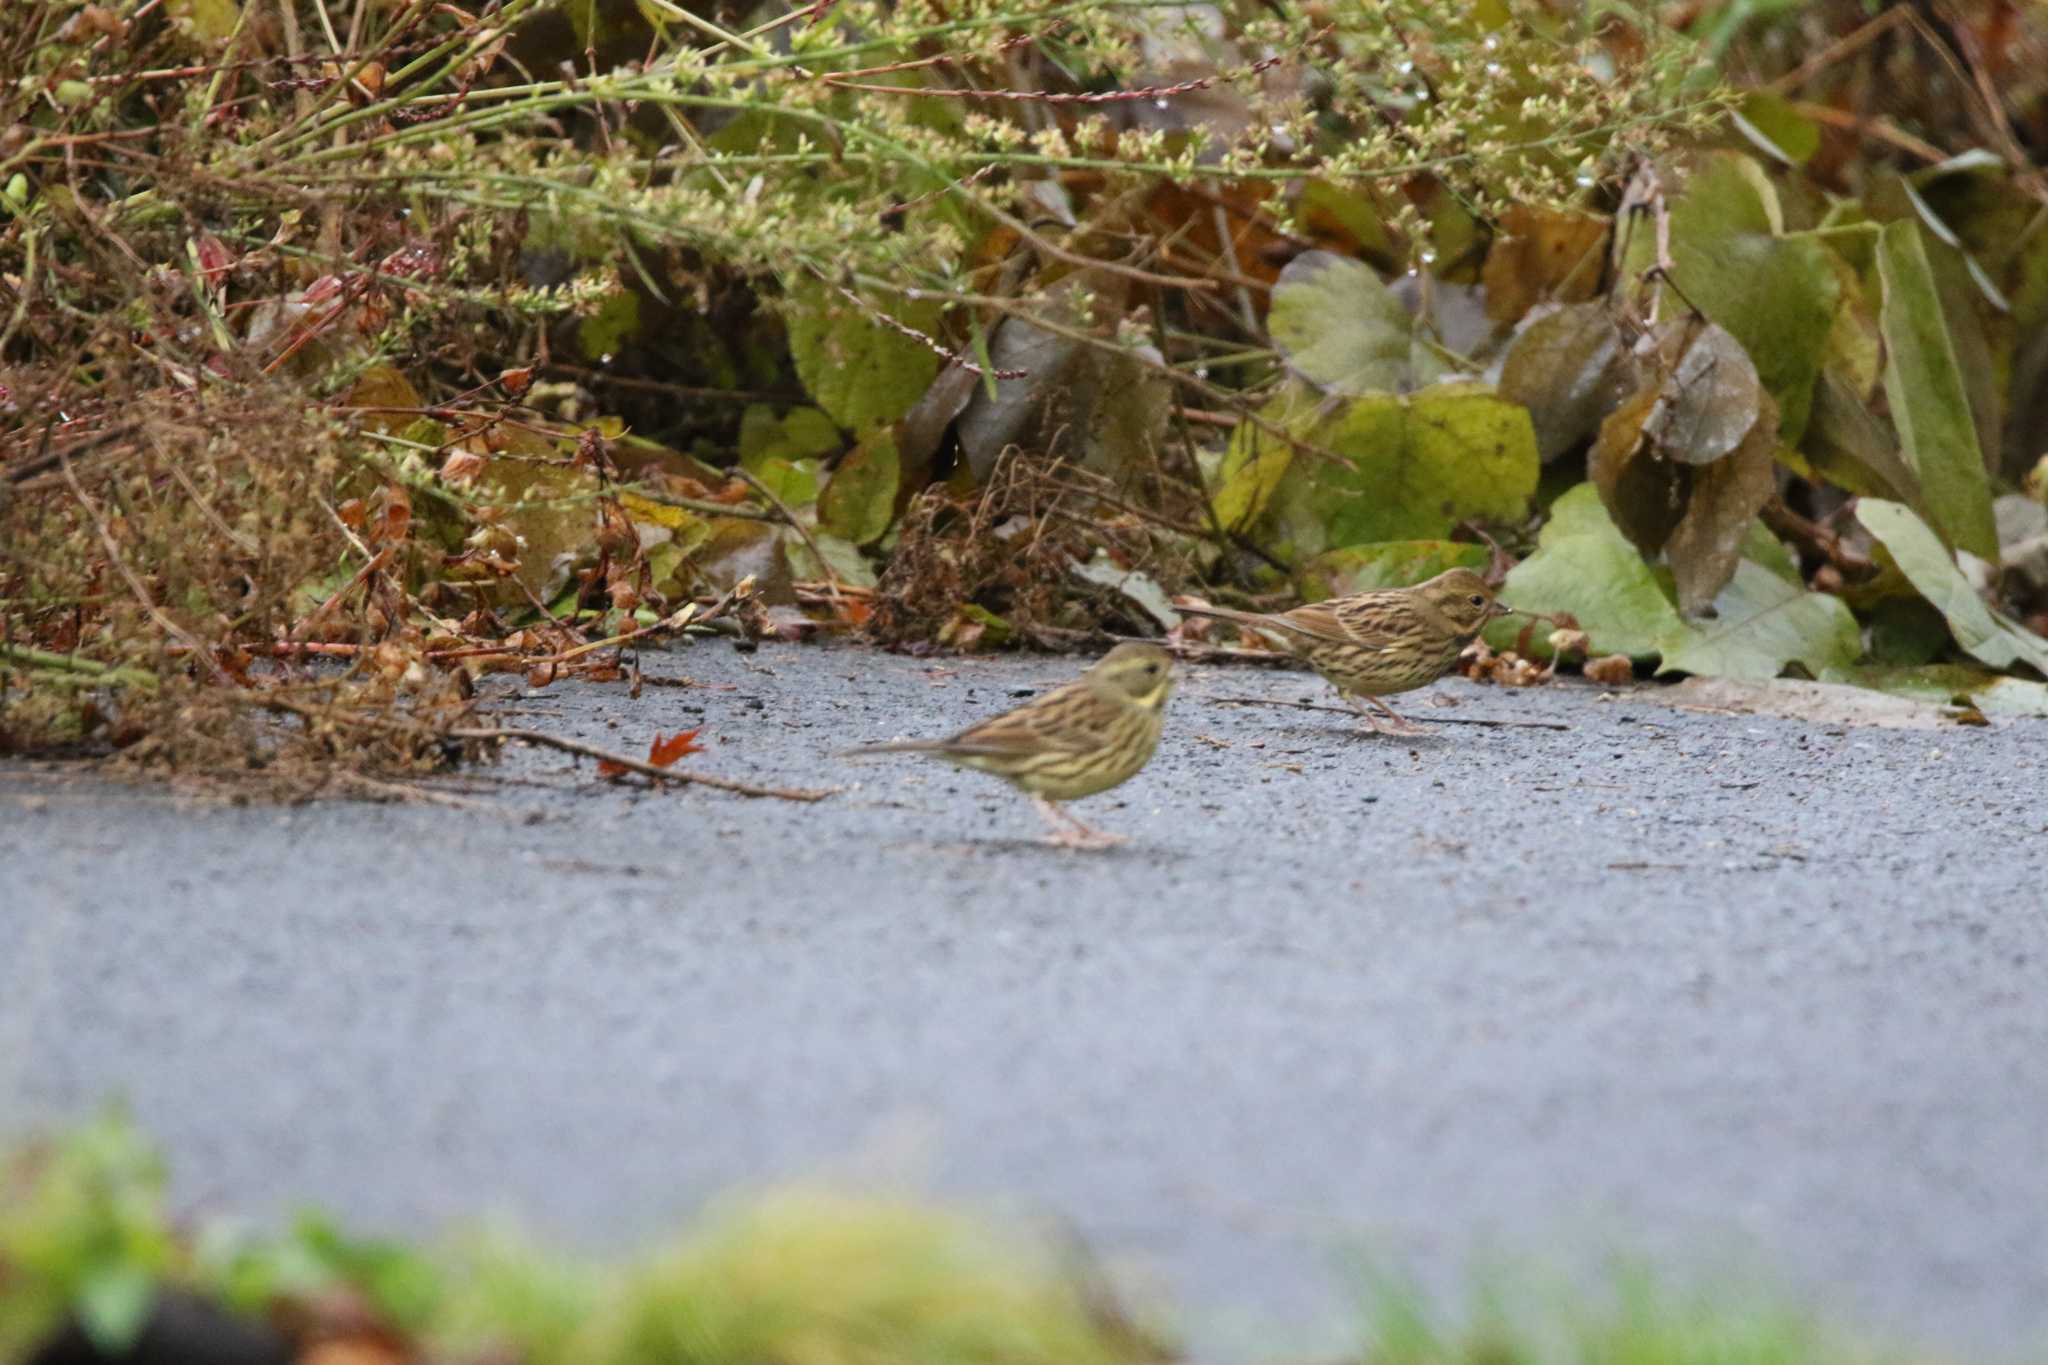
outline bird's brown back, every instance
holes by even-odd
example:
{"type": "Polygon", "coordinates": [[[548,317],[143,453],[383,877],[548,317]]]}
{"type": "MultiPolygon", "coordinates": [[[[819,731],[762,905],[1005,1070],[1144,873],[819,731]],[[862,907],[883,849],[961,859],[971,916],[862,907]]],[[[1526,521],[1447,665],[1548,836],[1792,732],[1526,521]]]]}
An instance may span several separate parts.
{"type": "Polygon", "coordinates": [[[1118,785],[1142,769],[1156,750],[1173,682],[1169,657],[1155,646],[1121,646],[1080,677],[1009,712],[983,720],[930,749],[957,764],[1004,777],[1026,791],[1055,800],[1077,799],[1118,785]]]}
{"type": "Polygon", "coordinates": [[[1280,626],[1282,640],[1340,690],[1371,696],[1388,695],[1424,686],[1445,675],[1496,612],[1492,590],[1471,570],[1454,569],[1415,587],[1375,590],[1309,604],[1267,619],[1280,626]]]}

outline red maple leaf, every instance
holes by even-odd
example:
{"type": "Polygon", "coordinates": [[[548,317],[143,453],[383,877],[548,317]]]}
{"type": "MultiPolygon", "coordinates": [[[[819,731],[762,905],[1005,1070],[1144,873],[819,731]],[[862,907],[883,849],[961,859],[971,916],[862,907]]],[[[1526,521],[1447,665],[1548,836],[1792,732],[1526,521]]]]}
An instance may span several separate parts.
{"type": "Polygon", "coordinates": [[[648,762],[657,767],[667,767],[683,756],[702,751],[704,746],[694,742],[702,727],[698,727],[663,739],[658,731],[649,751],[648,762]]]}

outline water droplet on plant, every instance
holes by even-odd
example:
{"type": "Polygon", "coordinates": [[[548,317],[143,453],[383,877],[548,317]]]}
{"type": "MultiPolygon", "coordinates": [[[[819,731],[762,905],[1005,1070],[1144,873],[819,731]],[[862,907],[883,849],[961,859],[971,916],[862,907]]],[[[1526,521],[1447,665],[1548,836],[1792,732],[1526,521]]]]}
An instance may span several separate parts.
{"type": "Polygon", "coordinates": [[[1155,99],[1154,103],[1156,108],[1163,110],[1170,107],[1170,101],[1164,97],[1160,97],[1155,99]]]}
{"type": "Polygon", "coordinates": [[[1420,253],[1420,259],[1424,265],[1428,265],[1433,264],[1438,254],[1432,248],[1424,248],[1420,253]]]}
{"type": "Polygon", "coordinates": [[[608,366],[613,362],[613,354],[608,352],[602,354],[599,358],[601,365],[608,366]]]}
{"type": "Polygon", "coordinates": [[[1412,73],[1414,69],[1414,64],[1412,60],[1405,60],[1398,64],[1396,69],[1398,73],[1404,75],[1412,73]]]}
{"type": "Polygon", "coordinates": [[[1497,63],[1490,63],[1485,67],[1485,71],[1488,76],[1496,79],[1500,77],[1504,74],[1504,67],[1497,63]]]}

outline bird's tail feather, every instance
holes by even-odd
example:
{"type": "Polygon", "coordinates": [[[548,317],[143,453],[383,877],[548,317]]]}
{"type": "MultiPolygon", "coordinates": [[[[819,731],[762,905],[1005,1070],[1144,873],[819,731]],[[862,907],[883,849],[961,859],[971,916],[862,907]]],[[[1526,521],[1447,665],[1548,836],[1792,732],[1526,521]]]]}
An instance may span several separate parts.
{"type": "Polygon", "coordinates": [[[866,744],[839,751],[836,756],[840,758],[857,758],[896,753],[925,753],[942,752],[949,747],[945,740],[902,740],[866,744]]]}
{"type": "Polygon", "coordinates": [[[1175,609],[1183,614],[1226,620],[1242,624],[1263,626],[1269,624],[1268,619],[1258,614],[1222,607],[1183,605],[1176,604],[1175,609]]]}
{"type": "Polygon", "coordinates": [[[1176,604],[1175,609],[1183,614],[1224,620],[1265,631],[1282,641],[1287,642],[1318,638],[1316,633],[1300,626],[1282,616],[1249,612],[1227,608],[1208,606],[1183,606],[1176,604]]]}

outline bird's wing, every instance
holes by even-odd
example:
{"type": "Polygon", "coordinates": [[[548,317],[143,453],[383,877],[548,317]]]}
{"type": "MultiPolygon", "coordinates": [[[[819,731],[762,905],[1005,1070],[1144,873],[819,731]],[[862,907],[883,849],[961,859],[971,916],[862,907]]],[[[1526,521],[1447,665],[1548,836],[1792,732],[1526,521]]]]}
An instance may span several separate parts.
{"type": "Polygon", "coordinates": [[[1061,686],[1012,711],[988,719],[967,728],[946,743],[947,751],[963,755],[996,758],[1033,753],[1084,750],[1100,742],[1100,707],[1076,704],[1085,700],[1085,684],[1077,682],[1061,686]]]}
{"type": "Polygon", "coordinates": [[[1352,597],[1305,605],[1274,619],[1288,623],[1296,634],[1315,641],[1356,646],[1390,645],[1398,641],[1399,632],[1380,594],[1362,594],[1352,597]]]}
{"type": "Polygon", "coordinates": [[[1363,593],[1329,604],[1343,636],[1353,642],[1369,645],[1389,646],[1414,639],[1423,624],[1415,601],[1410,593],[1399,591],[1363,593]]]}

